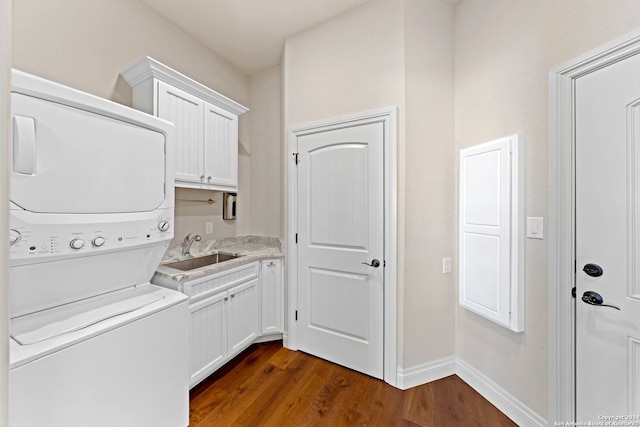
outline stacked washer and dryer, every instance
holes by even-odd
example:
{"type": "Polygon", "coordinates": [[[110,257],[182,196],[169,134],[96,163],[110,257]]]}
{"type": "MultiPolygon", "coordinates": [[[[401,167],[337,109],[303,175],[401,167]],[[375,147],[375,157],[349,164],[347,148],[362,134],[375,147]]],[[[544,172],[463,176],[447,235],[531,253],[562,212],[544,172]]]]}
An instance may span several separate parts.
{"type": "Polygon", "coordinates": [[[174,188],[172,158],[173,125],[138,111],[16,70],[12,71],[11,97],[13,128],[10,219],[10,268],[11,324],[9,395],[10,423],[11,427],[54,426],[182,427],[188,425],[188,312],[186,295],[148,283],[173,237],[174,188]]]}

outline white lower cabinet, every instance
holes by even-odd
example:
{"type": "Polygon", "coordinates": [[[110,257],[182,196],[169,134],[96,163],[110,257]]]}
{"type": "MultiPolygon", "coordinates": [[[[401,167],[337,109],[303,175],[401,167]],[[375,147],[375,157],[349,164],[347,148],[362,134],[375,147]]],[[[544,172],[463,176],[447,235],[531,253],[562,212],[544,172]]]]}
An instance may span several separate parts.
{"type": "Polygon", "coordinates": [[[231,359],[248,347],[262,336],[282,333],[283,309],[282,259],[268,259],[237,267],[208,276],[185,282],[183,292],[190,296],[190,388],[192,388],[231,359]]]}
{"type": "Polygon", "coordinates": [[[190,305],[191,318],[190,323],[190,337],[189,344],[190,362],[189,366],[190,378],[190,389],[225,363],[227,359],[227,321],[226,292],[222,293],[190,305]]]}
{"type": "Polygon", "coordinates": [[[236,287],[228,291],[227,318],[227,357],[232,358],[253,343],[260,333],[259,307],[258,288],[259,280],[255,279],[247,283],[236,287]]]}
{"type": "Polygon", "coordinates": [[[262,332],[263,335],[282,333],[284,316],[283,303],[284,302],[282,272],[283,268],[281,259],[267,259],[261,261],[260,275],[261,279],[261,286],[262,332]]]}
{"type": "Polygon", "coordinates": [[[259,282],[257,278],[190,305],[191,316],[190,329],[190,387],[194,386],[220,367],[230,359],[252,344],[260,334],[258,286],[259,282]]]}

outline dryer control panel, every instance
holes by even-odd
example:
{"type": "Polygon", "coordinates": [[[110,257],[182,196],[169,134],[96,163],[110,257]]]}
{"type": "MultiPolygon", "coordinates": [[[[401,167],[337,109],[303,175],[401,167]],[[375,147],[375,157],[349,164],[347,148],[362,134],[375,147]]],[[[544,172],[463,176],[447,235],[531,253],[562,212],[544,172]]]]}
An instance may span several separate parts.
{"type": "Polygon", "coordinates": [[[173,236],[173,219],[171,215],[160,215],[156,212],[155,218],[141,218],[137,220],[129,220],[125,222],[91,222],[60,224],[40,224],[23,221],[12,214],[9,238],[11,266],[34,262],[43,262],[73,256],[94,255],[99,253],[126,249],[171,240],[173,236]]]}

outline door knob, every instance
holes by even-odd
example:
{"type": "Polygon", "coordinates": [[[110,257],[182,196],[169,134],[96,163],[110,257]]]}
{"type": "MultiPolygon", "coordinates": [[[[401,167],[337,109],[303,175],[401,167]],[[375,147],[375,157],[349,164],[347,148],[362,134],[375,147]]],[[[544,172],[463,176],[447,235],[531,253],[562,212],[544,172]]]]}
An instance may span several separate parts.
{"type": "Polygon", "coordinates": [[[371,262],[371,263],[362,262],[362,264],[370,266],[376,268],[380,266],[381,264],[379,260],[377,259],[373,259],[371,262]]]}
{"type": "Polygon", "coordinates": [[[604,301],[601,295],[596,292],[592,291],[586,291],[582,297],[582,301],[588,304],[596,306],[609,307],[619,310],[621,308],[611,305],[607,304],[603,304],[604,301]]]}

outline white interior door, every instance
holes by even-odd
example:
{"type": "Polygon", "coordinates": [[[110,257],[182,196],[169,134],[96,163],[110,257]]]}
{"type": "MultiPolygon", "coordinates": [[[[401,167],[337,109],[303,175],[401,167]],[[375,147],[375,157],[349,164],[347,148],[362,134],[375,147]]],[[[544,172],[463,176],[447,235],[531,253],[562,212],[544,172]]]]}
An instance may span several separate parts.
{"type": "Polygon", "coordinates": [[[301,350],[378,378],[383,378],[384,256],[384,125],[379,122],[306,134],[297,138],[299,157],[297,187],[298,259],[297,279],[298,287],[298,346],[301,350]]]}
{"type": "MultiPolygon", "coordinates": [[[[576,90],[576,421],[601,421],[611,416],[637,416],[640,412],[640,145],[640,56],[633,56],[577,79],[576,90]]],[[[639,420],[631,419],[635,426],[639,420]]]]}

